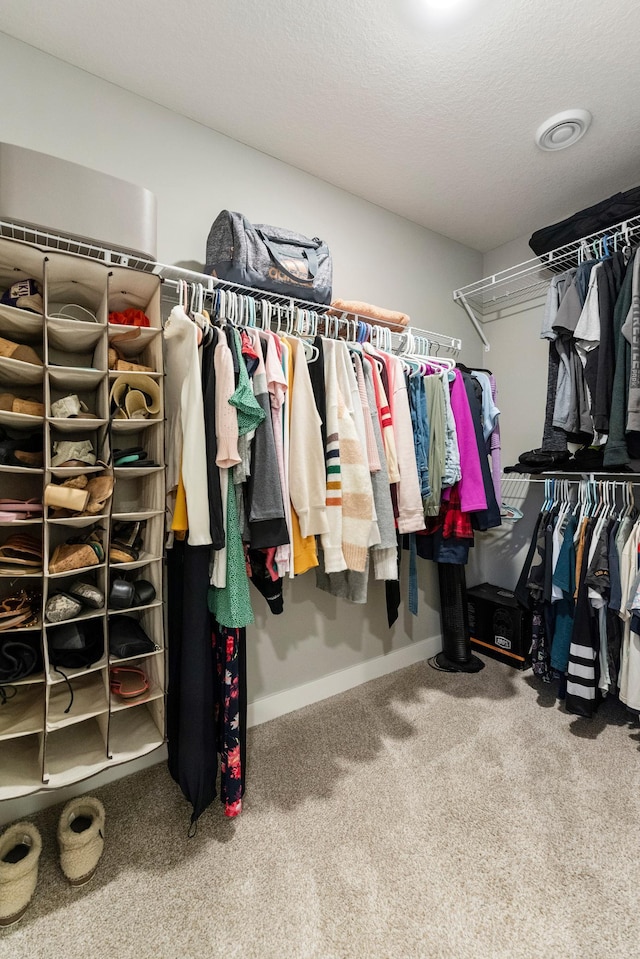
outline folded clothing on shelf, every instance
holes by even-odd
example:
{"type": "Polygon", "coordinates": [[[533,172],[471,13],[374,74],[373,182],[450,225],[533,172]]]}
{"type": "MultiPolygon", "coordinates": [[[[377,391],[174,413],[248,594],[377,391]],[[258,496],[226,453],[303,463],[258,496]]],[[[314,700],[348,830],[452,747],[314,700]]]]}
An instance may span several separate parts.
{"type": "Polygon", "coordinates": [[[330,314],[337,315],[344,313],[363,316],[369,318],[374,322],[382,321],[386,324],[392,324],[391,329],[401,330],[410,324],[410,318],[407,314],[382,308],[365,302],[352,300],[334,299],[331,304],[330,314]]]}
{"type": "Polygon", "coordinates": [[[134,308],[128,308],[120,312],[115,311],[109,312],[109,324],[147,328],[151,326],[150,320],[142,310],[134,308]]]}
{"type": "Polygon", "coordinates": [[[124,467],[140,468],[155,467],[158,465],[155,461],[147,457],[147,452],[141,447],[133,447],[125,449],[116,449],[113,453],[113,458],[114,466],[119,468],[124,467]]]}

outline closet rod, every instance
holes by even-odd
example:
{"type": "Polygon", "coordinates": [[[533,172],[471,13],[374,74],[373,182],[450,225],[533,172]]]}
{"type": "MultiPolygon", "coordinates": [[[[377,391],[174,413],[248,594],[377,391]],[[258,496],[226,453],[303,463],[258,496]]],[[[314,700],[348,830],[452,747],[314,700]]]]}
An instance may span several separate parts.
{"type": "MultiPolygon", "coordinates": [[[[180,279],[203,284],[209,292],[215,287],[251,296],[256,299],[265,299],[282,306],[290,306],[292,302],[297,307],[323,314],[331,310],[330,306],[280,295],[215,278],[209,275],[158,262],[143,255],[117,249],[111,249],[85,239],[54,233],[35,225],[22,224],[0,219],[0,237],[14,239],[45,249],[53,249],[79,256],[100,261],[108,265],[122,266],[159,275],[165,283],[175,284],[180,279]]],[[[411,327],[410,331],[457,355],[462,349],[462,339],[411,327]]],[[[350,313],[349,315],[371,324],[371,317],[350,313]]],[[[395,325],[379,319],[375,324],[386,328],[395,325]]]]}
{"type": "MultiPolygon", "coordinates": [[[[172,266],[157,264],[156,272],[162,277],[164,283],[176,287],[179,280],[202,284],[205,288],[205,292],[210,294],[217,288],[250,296],[258,300],[266,300],[271,303],[290,309],[292,305],[301,309],[315,312],[323,316],[332,310],[331,306],[286,296],[223,280],[204,274],[172,266]]],[[[462,339],[444,334],[423,330],[412,326],[402,331],[392,328],[391,332],[400,335],[404,332],[411,332],[415,336],[424,338],[439,346],[458,354],[462,348],[462,339]]],[[[331,314],[342,320],[349,316],[374,326],[379,326],[387,329],[398,325],[381,319],[376,319],[349,311],[331,314]]]]}
{"type": "Polygon", "coordinates": [[[504,484],[515,483],[520,484],[543,483],[549,480],[555,480],[572,484],[578,484],[586,481],[599,483],[608,482],[617,486],[623,486],[629,483],[633,486],[640,486],[640,479],[635,480],[630,478],[639,474],[613,474],[591,473],[569,475],[557,473],[549,473],[544,476],[533,476],[527,475],[515,476],[511,474],[503,474],[500,481],[504,484]],[[619,477],[630,477],[624,480],[619,477]]]}

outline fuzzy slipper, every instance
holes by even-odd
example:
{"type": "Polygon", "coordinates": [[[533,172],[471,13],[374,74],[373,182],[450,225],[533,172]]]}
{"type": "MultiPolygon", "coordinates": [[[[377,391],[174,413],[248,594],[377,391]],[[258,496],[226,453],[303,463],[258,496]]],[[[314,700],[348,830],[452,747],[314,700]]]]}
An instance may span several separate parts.
{"type": "Polygon", "coordinates": [[[81,797],[72,800],[65,806],[60,817],[57,834],[60,854],[60,865],[63,873],[72,886],[81,886],[89,882],[95,873],[104,848],[105,811],[101,802],[93,797],[81,797]]]}
{"type": "Polygon", "coordinates": [[[26,911],[33,895],[37,883],[39,862],[42,846],[41,836],[34,824],[27,822],[18,822],[8,828],[0,838],[0,927],[9,926],[19,921],[26,911]]]}

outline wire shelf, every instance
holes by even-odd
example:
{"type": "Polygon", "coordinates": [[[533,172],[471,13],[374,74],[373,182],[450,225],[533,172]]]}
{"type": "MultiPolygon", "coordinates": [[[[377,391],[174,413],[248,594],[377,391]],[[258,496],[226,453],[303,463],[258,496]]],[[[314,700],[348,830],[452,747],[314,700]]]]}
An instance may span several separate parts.
{"type": "MultiPolygon", "coordinates": [[[[157,275],[168,285],[175,287],[179,280],[203,285],[206,291],[210,293],[217,289],[221,289],[251,297],[258,301],[265,301],[290,310],[292,306],[324,315],[332,309],[330,305],[323,305],[297,298],[293,298],[216,278],[210,275],[155,261],[136,253],[116,248],[108,248],[86,239],[58,234],[33,225],[0,220],[0,236],[33,245],[43,250],[51,249],[99,261],[107,265],[122,266],[157,275]]],[[[444,334],[411,327],[407,331],[456,357],[462,349],[462,339],[444,334]]],[[[348,313],[349,317],[355,317],[371,325],[387,328],[394,325],[382,320],[375,320],[360,314],[348,313]]],[[[392,332],[395,348],[403,335],[392,332]]]]}
{"type": "Polygon", "coordinates": [[[545,295],[553,275],[577,266],[585,259],[605,256],[604,241],[606,237],[610,249],[629,244],[640,236],[640,219],[639,215],[582,238],[543,255],[529,260],[487,277],[454,291],[453,298],[462,304],[466,304],[480,321],[485,317],[494,318],[502,311],[526,303],[532,303],[545,295]]]}

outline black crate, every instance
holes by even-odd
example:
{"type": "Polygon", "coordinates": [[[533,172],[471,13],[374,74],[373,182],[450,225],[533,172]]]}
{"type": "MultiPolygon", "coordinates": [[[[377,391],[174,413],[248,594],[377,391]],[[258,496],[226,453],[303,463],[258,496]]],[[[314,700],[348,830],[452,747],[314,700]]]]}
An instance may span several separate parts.
{"type": "Polygon", "coordinates": [[[487,583],[467,589],[467,600],[471,645],[479,652],[503,662],[517,669],[525,669],[530,666],[531,628],[531,613],[521,607],[512,591],[487,583]]]}

